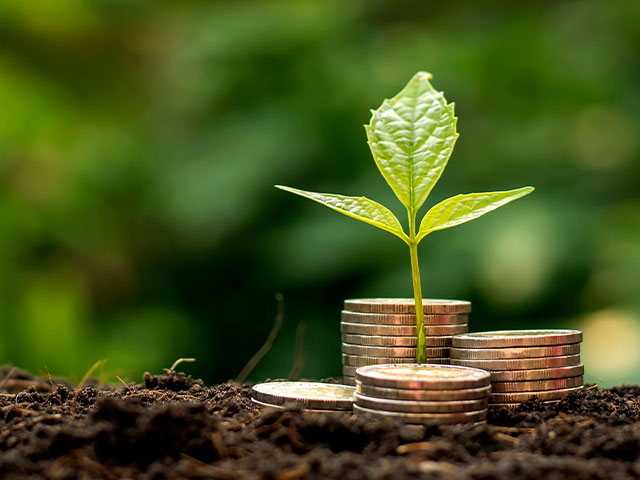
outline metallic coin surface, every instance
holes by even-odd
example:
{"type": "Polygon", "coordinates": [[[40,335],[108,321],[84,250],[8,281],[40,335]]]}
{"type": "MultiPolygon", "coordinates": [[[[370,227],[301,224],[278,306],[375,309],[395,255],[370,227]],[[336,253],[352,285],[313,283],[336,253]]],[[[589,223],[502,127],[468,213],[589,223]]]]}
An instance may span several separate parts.
{"type": "Polygon", "coordinates": [[[580,364],[572,366],[549,368],[517,370],[492,371],[491,376],[492,382],[513,382],[524,381],[545,380],[581,376],[584,374],[584,364],[580,364]]]}
{"type": "MultiPolygon", "coordinates": [[[[347,334],[375,335],[394,336],[415,336],[417,332],[416,326],[402,325],[381,325],[345,322],[341,322],[341,332],[347,334]]],[[[468,324],[461,324],[457,325],[424,325],[425,336],[433,336],[446,335],[450,336],[465,333],[468,329],[468,324]]]]}
{"type": "Polygon", "coordinates": [[[370,409],[354,404],[353,409],[355,414],[360,415],[371,415],[381,417],[391,417],[407,423],[417,424],[437,422],[443,424],[466,423],[473,423],[485,420],[487,415],[487,409],[483,409],[478,411],[445,413],[410,413],[386,411],[370,409]]]}
{"type": "Polygon", "coordinates": [[[411,413],[445,413],[475,411],[481,410],[486,408],[488,403],[488,398],[470,400],[440,401],[418,401],[378,398],[356,393],[354,403],[358,406],[374,410],[378,410],[411,413]]]}
{"type": "MultiPolygon", "coordinates": [[[[284,409],[287,407],[280,405],[274,405],[256,400],[254,397],[250,400],[255,404],[261,407],[266,408],[284,409]]],[[[316,409],[312,408],[306,408],[304,409],[306,412],[323,413],[342,413],[350,411],[348,410],[341,410],[343,409],[335,410],[316,409]]]]}
{"type": "Polygon", "coordinates": [[[523,402],[535,395],[541,401],[560,399],[570,393],[582,390],[582,386],[577,387],[553,390],[510,393],[492,393],[490,398],[492,403],[508,403],[523,402]]]}
{"type": "Polygon", "coordinates": [[[492,382],[492,393],[523,392],[553,390],[565,388],[577,387],[583,385],[583,376],[577,376],[558,379],[529,381],[513,382],[492,382]]]}
{"type": "Polygon", "coordinates": [[[314,382],[271,382],[258,384],[253,387],[252,394],[253,398],[261,402],[273,405],[283,405],[289,403],[299,404],[306,408],[334,410],[341,409],[348,410],[352,408],[353,398],[355,389],[349,386],[314,382]]]}
{"type": "Polygon", "coordinates": [[[576,354],[580,353],[580,343],[575,344],[533,347],[518,347],[496,348],[465,348],[457,347],[451,349],[451,357],[461,359],[511,359],[532,358],[567,355],[576,354]]]}
{"type": "Polygon", "coordinates": [[[474,400],[488,398],[491,391],[491,386],[468,389],[444,390],[405,389],[378,387],[373,385],[368,385],[361,382],[357,382],[356,387],[356,393],[363,394],[372,397],[403,400],[426,401],[474,400]]]}
{"type": "MultiPolygon", "coordinates": [[[[354,312],[343,310],[341,316],[342,321],[353,323],[359,323],[395,325],[416,325],[416,318],[415,314],[386,314],[372,313],[354,312]]],[[[468,323],[468,314],[428,314],[424,316],[424,323],[437,325],[454,324],[464,324],[468,323]]]]}
{"type": "Polygon", "coordinates": [[[354,376],[343,375],[343,383],[344,385],[355,386],[356,384],[356,380],[354,376]]]}
{"type": "MultiPolygon", "coordinates": [[[[505,402],[501,403],[491,403],[488,405],[488,409],[494,411],[503,408],[511,409],[520,407],[523,403],[511,402],[505,402]]],[[[552,400],[548,401],[540,402],[544,404],[551,405],[556,404],[560,402],[560,400],[552,400]]]]}
{"type": "Polygon", "coordinates": [[[486,387],[490,382],[490,373],[479,369],[447,365],[440,365],[418,364],[413,363],[406,365],[381,365],[358,368],[356,372],[356,379],[363,384],[389,388],[436,390],[451,390],[486,387]]]}
{"type": "MultiPolygon", "coordinates": [[[[345,343],[342,343],[342,352],[346,354],[368,356],[401,357],[415,357],[417,352],[417,348],[409,347],[392,347],[370,346],[364,346],[345,343]]],[[[424,349],[427,357],[449,357],[449,348],[445,347],[435,348],[427,347],[424,349]]]]}
{"type": "MultiPolygon", "coordinates": [[[[359,345],[382,346],[394,346],[415,347],[417,344],[417,336],[394,336],[372,335],[346,334],[342,334],[342,342],[359,345]]],[[[450,347],[452,336],[425,336],[425,346],[430,347],[450,347]]]]}
{"type": "MultiPolygon", "coordinates": [[[[387,364],[412,363],[416,362],[415,356],[411,357],[379,357],[355,355],[342,354],[342,363],[346,366],[359,366],[387,364]]],[[[450,360],[448,357],[443,358],[437,357],[427,358],[427,362],[434,363],[444,363],[448,364],[450,360]]]]}
{"type": "Polygon", "coordinates": [[[453,340],[453,347],[480,348],[494,348],[515,347],[561,345],[579,343],[582,341],[582,332],[578,330],[556,329],[558,330],[511,330],[470,333],[463,335],[457,335],[453,340]]]}
{"type": "MultiPolygon", "coordinates": [[[[353,299],[345,300],[344,305],[344,309],[349,311],[371,313],[411,314],[415,314],[415,299],[411,298],[372,298],[370,299],[353,299]]],[[[471,312],[471,303],[466,301],[441,299],[423,299],[423,310],[424,314],[462,314],[471,312]]]]}
{"type": "Polygon", "coordinates": [[[569,366],[578,365],[580,362],[580,354],[572,355],[548,357],[517,359],[478,360],[458,359],[451,359],[451,365],[460,365],[490,370],[520,370],[569,366]]]}

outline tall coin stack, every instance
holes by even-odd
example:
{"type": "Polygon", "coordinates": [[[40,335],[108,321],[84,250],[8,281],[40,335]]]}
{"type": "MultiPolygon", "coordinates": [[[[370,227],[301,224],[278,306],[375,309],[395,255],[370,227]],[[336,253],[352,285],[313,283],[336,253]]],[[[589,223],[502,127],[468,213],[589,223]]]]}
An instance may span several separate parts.
{"type": "Polygon", "coordinates": [[[475,423],[484,421],[487,415],[487,408],[490,391],[490,376],[488,372],[478,369],[447,365],[409,364],[375,365],[358,368],[356,374],[357,383],[353,409],[355,414],[366,414],[382,417],[391,417],[407,423],[421,423],[437,421],[439,423],[475,423]]]}
{"type": "MultiPolygon", "coordinates": [[[[343,376],[345,384],[355,385],[355,372],[358,367],[379,364],[413,363],[416,359],[417,332],[416,327],[415,300],[407,298],[379,298],[375,299],[358,299],[346,300],[341,319],[343,376]]],[[[450,357],[449,352],[453,335],[468,332],[468,316],[471,309],[470,301],[423,299],[425,334],[425,352],[428,363],[448,364],[450,357]]]]}
{"type": "Polygon", "coordinates": [[[515,407],[535,395],[539,400],[547,402],[556,402],[569,393],[583,388],[584,365],[580,364],[580,343],[582,339],[582,332],[575,330],[513,330],[462,334],[454,337],[451,350],[451,364],[486,369],[491,373],[492,391],[489,404],[495,407],[515,407]]]}

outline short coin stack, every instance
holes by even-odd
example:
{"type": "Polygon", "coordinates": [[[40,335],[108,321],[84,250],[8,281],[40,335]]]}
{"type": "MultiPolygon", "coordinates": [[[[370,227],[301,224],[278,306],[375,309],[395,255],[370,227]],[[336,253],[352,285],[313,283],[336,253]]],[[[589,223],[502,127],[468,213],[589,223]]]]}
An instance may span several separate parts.
{"type": "Polygon", "coordinates": [[[358,368],[356,374],[357,383],[353,409],[354,413],[396,418],[406,423],[418,424],[435,421],[439,423],[475,423],[485,421],[490,390],[490,376],[488,372],[479,369],[446,365],[412,364],[398,364],[394,365],[375,365],[358,368]]]}
{"type": "Polygon", "coordinates": [[[473,333],[454,336],[451,352],[451,364],[480,368],[490,371],[492,390],[490,405],[494,407],[514,407],[535,395],[541,401],[556,402],[569,393],[583,388],[584,365],[580,364],[580,343],[582,339],[582,332],[575,330],[514,330],[473,333]]]}
{"type": "MultiPolygon", "coordinates": [[[[345,384],[355,385],[355,372],[358,367],[379,364],[412,363],[416,360],[417,337],[414,299],[377,298],[346,300],[341,320],[343,373],[345,384]]],[[[448,364],[452,335],[468,332],[468,315],[471,309],[470,301],[423,299],[425,334],[425,352],[428,363],[448,364]]]]}
{"type": "Polygon", "coordinates": [[[286,405],[298,405],[309,411],[322,412],[337,412],[352,411],[354,388],[349,386],[314,382],[269,382],[254,385],[252,393],[252,400],[255,404],[265,407],[282,408],[286,405]]]}

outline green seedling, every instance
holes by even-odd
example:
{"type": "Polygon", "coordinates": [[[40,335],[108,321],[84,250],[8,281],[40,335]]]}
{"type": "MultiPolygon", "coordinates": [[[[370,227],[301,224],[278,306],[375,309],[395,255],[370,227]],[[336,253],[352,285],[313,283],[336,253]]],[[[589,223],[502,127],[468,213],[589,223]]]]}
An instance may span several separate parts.
{"type": "Polygon", "coordinates": [[[425,363],[424,342],[424,321],[417,247],[420,241],[433,232],[468,222],[532,192],[534,187],[525,187],[513,190],[481,193],[461,194],[447,199],[432,207],[421,220],[420,227],[416,231],[416,215],[444,171],[458,137],[453,103],[447,103],[442,92],[436,91],[429,82],[431,74],[419,71],[409,82],[402,91],[392,98],[384,101],[378,109],[372,112],[370,123],[365,128],[373,158],[380,172],[408,212],[409,234],[405,233],[399,221],[391,211],[382,205],[367,198],[310,192],[278,185],[277,188],[311,199],[343,214],[370,224],[396,235],[409,246],[415,300],[417,335],[417,363],[425,363]]]}

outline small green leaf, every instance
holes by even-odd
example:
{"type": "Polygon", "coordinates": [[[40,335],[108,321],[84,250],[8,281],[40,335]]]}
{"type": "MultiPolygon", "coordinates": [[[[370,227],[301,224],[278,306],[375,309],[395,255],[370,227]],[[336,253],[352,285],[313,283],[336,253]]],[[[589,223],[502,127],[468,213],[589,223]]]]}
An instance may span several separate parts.
{"type": "Polygon", "coordinates": [[[276,184],[276,188],[308,198],[346,215],[370,224],[387,231],[401,238],[406,242],[407,238],[398,220],[392,212],[380,204],[365,197],[353,197],[334,194],[325,194],[305,191],[276,184]]]}
{"type": "Polygon", "coordinates": [[[430,209],[422,220],[417,238],[417,242],[431,232],[455,226],[473,220],[512,201],[527,195],[533,191],[534,187],[523,187],[523,188],[507,191],[464,194],[457,195],[441,202],[430,209]]]}
{"type": "Polygon", "coordinates": [[[440,177],[452,152],[457,137],[456,128],[457,119],[454,115],[454,105],[446,102],[442,92],[437,92],[429,82],[431,75],[425,72],[418,72],[409,82],[402,91],[390,100],[385,100],[378,110],[374,111],[369,125],[365,127],[373,157],[380,171],[399,199],[410,212],[417,212],[440,177]]]}

